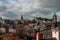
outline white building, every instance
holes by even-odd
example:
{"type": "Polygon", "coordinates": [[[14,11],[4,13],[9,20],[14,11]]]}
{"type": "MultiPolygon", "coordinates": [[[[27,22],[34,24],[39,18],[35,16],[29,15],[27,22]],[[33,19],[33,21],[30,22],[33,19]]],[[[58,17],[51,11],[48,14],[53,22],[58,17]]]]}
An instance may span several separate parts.
{"type": "Polygon", "coordinates": [[[52,37],[58,39],[56,40],[60,40],[59,37],[59,33],[60,33],[58,28],[54,29],[52,29],[52,37]]]}

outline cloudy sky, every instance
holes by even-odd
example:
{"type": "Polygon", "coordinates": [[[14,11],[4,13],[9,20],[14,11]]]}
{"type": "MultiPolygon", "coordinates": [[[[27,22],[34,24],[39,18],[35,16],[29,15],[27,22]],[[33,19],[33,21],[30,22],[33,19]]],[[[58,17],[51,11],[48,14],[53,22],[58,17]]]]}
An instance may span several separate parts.
{"type": "Polygon", "coordinates": [[[0,0],[0,17],[2,17],[4,19],[20,19],[21,15],[25,16],[24,17],[24,18],[28,18],[31,19],[37,16],[38,17],[40,17],[51,18],[54,12],[56,12],[56,13],[58,16],[58,20],[60,20],[60,0],[0,0]]]}

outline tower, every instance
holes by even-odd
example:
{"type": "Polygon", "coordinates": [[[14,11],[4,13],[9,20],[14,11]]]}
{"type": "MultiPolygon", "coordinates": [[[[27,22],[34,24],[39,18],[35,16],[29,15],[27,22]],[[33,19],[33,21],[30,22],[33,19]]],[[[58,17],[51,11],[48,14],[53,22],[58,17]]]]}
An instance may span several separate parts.
{"type": "Polygon", "coordinates": [[[52,20],[52,27],[55,28],[56,28],[57,24],[57,16],[55,12],[54,13],[52,20]]]}
{"type": "Polygon", "coordinates": [[[56,23],[57,21],[57,16],[55,12],[54,13],[53,18],[53,22],[56,23]]]}
{"type": "Polygon", "coordinates": [[[23,15],[21,15],[21,19],[23,19],[23,15]]]}

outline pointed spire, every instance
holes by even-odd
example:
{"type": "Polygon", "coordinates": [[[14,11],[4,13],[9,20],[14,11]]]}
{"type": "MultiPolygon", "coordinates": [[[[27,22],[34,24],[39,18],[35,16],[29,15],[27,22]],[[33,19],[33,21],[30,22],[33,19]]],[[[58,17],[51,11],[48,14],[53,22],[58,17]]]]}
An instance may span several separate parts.
{"type": "Polygon", "coordinates": [[[23,15],[21,15],[21,19],[23,19],[23,15]]]}
{"type": "Polygon", "coordinates": [[[54,11],[53,17],[57,17],[56,13],[54,11]]]}

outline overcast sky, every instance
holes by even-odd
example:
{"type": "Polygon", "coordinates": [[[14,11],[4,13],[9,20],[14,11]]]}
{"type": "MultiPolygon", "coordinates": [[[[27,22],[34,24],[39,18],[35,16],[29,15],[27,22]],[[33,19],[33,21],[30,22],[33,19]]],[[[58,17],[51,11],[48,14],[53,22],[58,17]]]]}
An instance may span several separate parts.
{"type": "Polygon", "coordinates": [[[51,18],[54,12],[56,12],[57,16],[58,16],[58,20],[60,20],[60,0],[0,0],[0,17],[2,17],[4,19],[20,19],[21,15],[25,16],[24,17],[24,18],[28,18],[31,19],[37,16],[38,17],[40,17],[51,18]]]}

